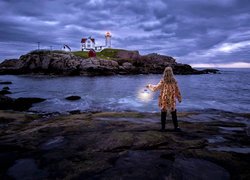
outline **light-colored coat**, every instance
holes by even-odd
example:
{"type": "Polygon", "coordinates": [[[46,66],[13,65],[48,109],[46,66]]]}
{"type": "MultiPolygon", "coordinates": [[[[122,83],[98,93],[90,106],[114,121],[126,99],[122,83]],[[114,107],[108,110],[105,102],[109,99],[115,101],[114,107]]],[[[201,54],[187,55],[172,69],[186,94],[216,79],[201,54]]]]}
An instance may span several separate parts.
{"type": "Polygon", "coordinates": [[[174,111],[176,108],[176,97],[180,103],[182,100],[182,99],[179,88],[177,82],[173,83],[166,83],[162,80],[156,85],[149,84],[148,88],[152,91],[155,91],[160,90],[160,92],[158,104],[161,111],[169,111],[167,110],[174,111]]]}

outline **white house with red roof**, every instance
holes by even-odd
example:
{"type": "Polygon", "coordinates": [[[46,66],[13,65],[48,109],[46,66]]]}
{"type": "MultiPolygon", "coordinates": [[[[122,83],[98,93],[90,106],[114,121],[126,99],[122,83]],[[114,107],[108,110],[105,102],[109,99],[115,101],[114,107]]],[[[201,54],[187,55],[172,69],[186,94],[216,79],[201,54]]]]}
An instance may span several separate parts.
{"type": "Polygon", "coordinates": [[[82,50],[86,50],[84,49],[88,50],[96,48],[95,47],[95,39],[90,37],[86,38],[82,38],[81,42],[82,46],[82,50]]]}
{"type": "Polygon", "coordinates": [[[81,41],[81,50],[84,51],[88,51],[92,49],[94,49],[96,51],[100,51],[106,48],[111,48],[111,33],[109,32],[108,31],[105,35],[105,45],[99,46],[96,45],[95,40],[94,38],[90,37],[86,38],[82,38],[81,41]]]}

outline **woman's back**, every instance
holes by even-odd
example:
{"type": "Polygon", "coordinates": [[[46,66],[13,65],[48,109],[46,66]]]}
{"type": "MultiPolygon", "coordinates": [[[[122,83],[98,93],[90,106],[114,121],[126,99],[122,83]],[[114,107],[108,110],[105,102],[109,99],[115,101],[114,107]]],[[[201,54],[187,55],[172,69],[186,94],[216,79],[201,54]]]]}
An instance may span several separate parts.
{"type": "Polygon", "coordinates": [[[163,80],[162,82],[162,86],[160,91],[159,102],[159,106],[160,106],[162,110],[171,110],[171,111],[175,110],[176,106],[176,97],[180,102],[181,100],[181,95],[178,87],[177,82],[169,83],[165,83],[163,80]]]}
{"type": "Polygon", "coordinates": [[[166,67],[163,74],[163,77],[157,85],[148,84],[147,87],[148,88],[152,91],[155,91],[160,90],[160,92],[158,104],[161,110],[161,119],[162,129],[160,130],[164,131],[165,129],[166,113],[169,109],[171,111],[172,117],[173,122],[175,131],[180,131],[180,129],[178,126],[177,116],[176,111],[176,100],[177,98],[180,103],[182,99],[177,82],[174,77],[173,72],[171,67],[166,67]]]}

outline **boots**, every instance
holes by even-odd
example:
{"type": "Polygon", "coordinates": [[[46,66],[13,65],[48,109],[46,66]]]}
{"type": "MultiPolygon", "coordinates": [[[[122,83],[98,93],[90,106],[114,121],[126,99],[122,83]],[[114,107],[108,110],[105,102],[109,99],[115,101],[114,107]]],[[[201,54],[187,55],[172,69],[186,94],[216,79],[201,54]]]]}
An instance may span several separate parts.
{"type": "Polygon", "coordinates": [[[162,110],[161,115],[161,124],[162,128],[161,126],[161,131],[165,131],[165,130],[166,116],[167,112],[163,112],[162,110]]]}
{"type": "Polygon", "coordinates": [[[173,124],[174,126],[174,131],[181,131],[179,127],[178,126],[177,115],[176,110],[171,112],[173,124]]]}

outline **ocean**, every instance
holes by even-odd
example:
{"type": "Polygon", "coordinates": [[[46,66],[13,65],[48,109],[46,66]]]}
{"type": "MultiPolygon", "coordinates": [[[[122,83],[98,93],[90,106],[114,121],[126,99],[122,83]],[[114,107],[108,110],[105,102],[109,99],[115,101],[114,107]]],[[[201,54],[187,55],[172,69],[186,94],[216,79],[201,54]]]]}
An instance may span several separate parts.
{"type": "MultiPolygon", "coordinates": [[[[14,84],[8,85],[12,94],[8,95],[13,98],[24,97],[35,97],[46,98],[47,100],[41,103],[34,104],[30,111],[42,113],[55,113],[53,112],[63,113],[74,110],[87,111],[128,111],[151,112],[157,112],[159,109],[157,104],[159,92],[154,93],[146,91],[145,86],[149,83],[154,84],[158,83],[162,75],[126,75],[89,77],[81,76],[69,77],[55,76],[35,75],[0,75],[0,81],[10,81],[14,84]],[[70,95],[81,96],[81,100],[73,101],[64,99],[70,95]]],[[[178,111],[192,111],[214,109],[232,112],[246,113],[250,113],[250,69],[221,69],[221,74],[187,75],[176,75],[183,99],[181,104],[177,103],[178,111]]],[[[0,85],[1,88],[7,85],[0,85]]]]}

